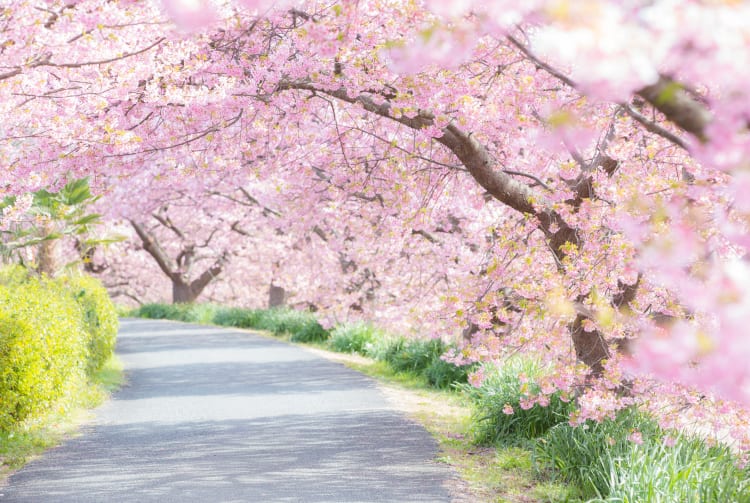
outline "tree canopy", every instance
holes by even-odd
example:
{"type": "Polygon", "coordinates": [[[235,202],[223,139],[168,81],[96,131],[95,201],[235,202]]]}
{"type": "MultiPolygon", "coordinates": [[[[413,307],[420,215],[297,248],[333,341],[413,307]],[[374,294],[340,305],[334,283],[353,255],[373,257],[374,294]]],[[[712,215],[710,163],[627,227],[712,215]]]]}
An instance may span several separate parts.
{"type": "MultiPolygon", "coordinates": [[[[538,0],[529,2],[422,0],[263,1],[216,2],[104,0],[13,2],[0,10],[0,154],[3,197],[61,188],[72,179],[89,176],[106,218],[127,220],[140,240],[126,246],[145,248],[185,301],[208,286],[214,299],[258,298],[258,285],[282,287],[296,304],[320,310],[333,320],[357,315],[436,336],[463,335],[458,361],[492,360],[520,351],[534,352],[556,368],[537,400],[557,389],[580,396],[580,419],[599,418],[637,400],[659,409],[664,396],[678,397],[700,416],[704,393],[714,393],[720,407],[750,403],[750,346],[743,327],[750,303],[750,268],[748,262],[748,128],[747,64],[750,6],[742,2],[665,1],[643,2],[538,0]]],[[[108,271],[124,285],[151,280],[133,269],[148,264],[141,259],[116,257],[108,271]]],[[[732,433],[746,443],[744,418],[726,414],[732,433]]],[[[23,208],[3,208],[4,226],[23,208]]]]}

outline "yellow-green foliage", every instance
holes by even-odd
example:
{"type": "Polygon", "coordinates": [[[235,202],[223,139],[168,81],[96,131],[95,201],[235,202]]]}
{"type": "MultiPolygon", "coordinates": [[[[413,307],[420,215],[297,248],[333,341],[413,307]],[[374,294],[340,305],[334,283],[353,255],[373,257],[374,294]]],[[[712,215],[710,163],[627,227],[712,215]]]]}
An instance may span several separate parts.
{"type": "Polygon", "coordinates": [[[22,266],[18,265],[8,265],[0,268],[0,285],[12,286],[19,285],[26,281],[30,276],[29,270],[22,266]]]}
{"type": "Polygon", "coordinates": [[[24,279],[21,283],[0,285],[0,429],[7,430],[30,416],[35,416],[43,412],[54,402],[69,392],[85,378],[84,370],[86,365],[88,335],[85,330],[81,308],[60,282],[32,277],[24,279]]]}
{"type": "Polygon", "coordinates": [[[106,290],[96,278],[81,275],[64,278],[59,280],[69,291],[82,309],[83,313],[84,326],[89,336],[88,343],[88,360],[86,369],[89,376],[97,372],[113,353],[119,324],[116,309],[108,295],[106,290]]]}

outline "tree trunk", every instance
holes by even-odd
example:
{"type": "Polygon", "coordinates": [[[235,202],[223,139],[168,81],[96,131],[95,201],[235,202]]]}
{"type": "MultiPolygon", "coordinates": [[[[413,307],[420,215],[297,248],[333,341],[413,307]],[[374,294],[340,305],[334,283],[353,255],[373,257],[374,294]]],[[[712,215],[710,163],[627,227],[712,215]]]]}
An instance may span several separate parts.
{"type": "Polygon", "coordinates": [[[182,303],[193,303],[202,291],[195,292],[190,284],[186,284],[185,282],[173,279],[172,281],[173,291],[173,304],[182,303]]]}
{"type": "Polygon", "coordinates": [[[284,288],[278,286],[271,283],[269,290],[269,294],[268,307],[271,308],[280,307],[285,305],[286,296],[286,292],[284,288]]]}
{"type": "MultiPolygon", "coordinates": [[[[37,259],[37,269],[39,274],[44,274],[52,278],[56,274],[57,266],[56,248],[57,240],[55,239],[47,239],[39,244],[37,259]]],[[[44,237],[51,235],[55,231],[51,223],[47,223],[44,227],[44,237]]]]}
{"type": "Polygon", "coordinates": [[[591,368],[591,374],[594,376],[600,376],[604,370],[603,361],[610,357],[609,346],[603,336],[598,330],[587,331],[583,328],[583,322],[588,318],[582,314],[578,314],[571,327],[571,334],[577,358],[591,368]]]}
{"type": "MultiPolygon", "coordinates": [[[[159,267],[172,281],[173,291],[173,303],[193,303],[202,292],[215,278],[221,274],[229,259],[229,253],[225,250],[215,262],[193,281],[189,281],[188,272],[180,270],[180,259],[176,262],[169,257],[153,235],[145,229],[143,225],[131,219],[131,224],[142,242],[144,250],[148,252],[157,263],[159,267]]],[[[181,250],[181,257],[194,254],[194,246],[189,244],[181,250]]]]}

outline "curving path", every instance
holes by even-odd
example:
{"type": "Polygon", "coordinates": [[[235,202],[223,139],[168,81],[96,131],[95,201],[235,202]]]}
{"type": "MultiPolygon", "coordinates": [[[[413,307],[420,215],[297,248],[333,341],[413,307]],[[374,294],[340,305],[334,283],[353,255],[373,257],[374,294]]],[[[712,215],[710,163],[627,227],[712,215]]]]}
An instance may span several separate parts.
{"type": "Polygon", "coordinates": [[[445,485],[453,475],[447,466],[433,462],[437,446],[427,432],[391,409],[370,379],[300,348],[248,332],[151,320],[122,320],[118,352],[125,365],[128,384],[96,412],[96,420],[83,428],[81,435],[52,450],[11,477],[5,487],[0,488],[0,502],[161,502],[442,502],[451,500],[445,485]]]}

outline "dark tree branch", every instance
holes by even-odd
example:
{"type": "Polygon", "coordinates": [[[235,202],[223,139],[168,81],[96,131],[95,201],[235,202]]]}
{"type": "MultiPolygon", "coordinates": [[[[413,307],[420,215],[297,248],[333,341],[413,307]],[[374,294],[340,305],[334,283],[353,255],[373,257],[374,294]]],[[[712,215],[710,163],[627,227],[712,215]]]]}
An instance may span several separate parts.
{"type": "Polygon", "coordinates": [[[629,104],[624,104],[623,108],[629,116],[644,126],[646,130],[655,134],[659,135],[685,150],[687,150],[687,145],[684,140],[662,126],[650,120],[636,110],[629,104]]]}
{"type": "Polygon", "coordinates": [[[665,115],[669,120],[685,131],[689,132],[703,142],[707,140],[705,130],[712,118],[710,111],[701,103],[696,100],[689,92],[685,90],[683,85],[667,77],[662,76],[655,84],[642,88],[637,94],[646,100],[655,108],[665,115]]]}
{"type": "MultiPolygon", "coordinates": [[[[644,88],[636,93],[665,115],[670,120],[682,129],[705,141],[705,128],[711,120],[710,112],[686,91],[682,89],[681,85],[670,79],[663,77],[655,84],[644,88]]],[[[650,132],[660,136],[683,149],[687,149],[687,143],[681,138],[657,123],[648,119],[637,111],[629,103],[619,103],[622,108],[635,120],[641,124],[650,132]]],[[[579,89],[578,84],[563,73],[540,59],[523,43],[512,36],[508,36],[508,40],[524,54],[534,65],[548,73],[573,89],[579,89]]]]}
{"type": "Polygon", "coordinates": [[[433,236],[427,232],[423,230],[418,230],[412,229],[411,234],[413,235],[417,235],[421,236],[425,239],[431,243],[438,243],[438,240],[433,236]]]}
{"type": "Polygon", "coordinates": [[[224,251],[220,257],[207,269],[197,278],[190,283],[190,291],[197,297],[210,282],[214,280],[218,275],[222,273],[224,268],[228,262],[229,256],[228,252],[224,251]]]}
{"type": "Polygon", "coordinates": [[[155,219],[162,225],[173,232],[176,236],[183,240],[185,239],[184,233],[178,228],[174,224],[169,217],[163,217],[157,213],[153,213],[152,216],[155,219]]]}
{"type": "Polygon", "coordinates": [[[141,223],[131,220],[129,221],[141,240],[143,247],[154,259],[159,267],[170,279],[174,280],[177,275],[175,271],[176,268],[153,235],[148,232],[141,223]]]}

